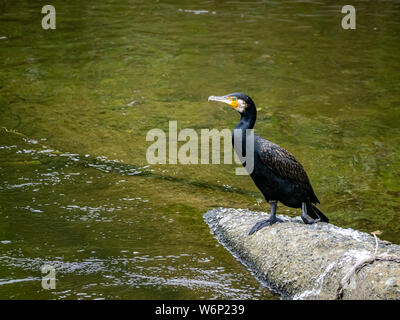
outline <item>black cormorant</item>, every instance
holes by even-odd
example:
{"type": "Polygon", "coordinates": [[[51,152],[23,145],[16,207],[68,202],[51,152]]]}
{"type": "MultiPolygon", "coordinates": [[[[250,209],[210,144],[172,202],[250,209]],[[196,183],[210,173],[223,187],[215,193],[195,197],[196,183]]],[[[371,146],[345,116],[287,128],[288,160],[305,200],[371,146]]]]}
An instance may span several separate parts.
{"type": "MultiPolygon", "coordinates": [[[[315,205],[320,202],[314,192],[308,177],[303,167],[295,158],[291,153],[277,145],[259,136],[254,135],[254,167],[250,175],[256,185],[270,204],[271,210],[271,215],[269,219],[258,222],[252,228],[249,233],[250,235],[264,227],[282,221],[276,217],[277,202],[279,201],[289,207],[302,209],[301,217],[305,224],[311,224],[321,221],[326,222],[330,221],[315,205]]],[[[253,129],[256,121],[257,112],[255,104],[250,97],[242,93],[234,93],[223,96],[210,96],[208,100],[226,103],[235,109],[241,114],[241,118],[234,130],[239,130],[239,137],[242,136],[241,144],[242,156],[241,162],[245,167],[246,145],[246,129],[253,129]]],[[[235,134],[232,134],[232,142],[235,149],[235,134]]],[[[239,148],[235,153],[240,153],[239,148]]]]}

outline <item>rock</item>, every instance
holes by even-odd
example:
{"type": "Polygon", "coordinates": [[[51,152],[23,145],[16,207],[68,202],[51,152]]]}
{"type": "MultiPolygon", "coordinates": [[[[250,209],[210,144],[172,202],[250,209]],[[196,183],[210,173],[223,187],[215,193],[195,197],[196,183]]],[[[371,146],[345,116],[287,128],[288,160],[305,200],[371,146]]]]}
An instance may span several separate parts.
{"type": "Polygon", "coordinates": [[[204,214],[204,219],[219,242],[226,248],[253,273],[256,278],[272,290],[281,294],[282,298],[291,299],[400,299],[400,246],[386,241],[382,241],[368,234],[351,229],[345,229],[326,223],[319,223],[311,225],[305,225],[299,217],[293,218],[278,215],[284,221],[264,228],[249,237],[248,232],[255,223],[269,217],[267,213],[249,211],[244,209],[216,208],[204,214]]]}

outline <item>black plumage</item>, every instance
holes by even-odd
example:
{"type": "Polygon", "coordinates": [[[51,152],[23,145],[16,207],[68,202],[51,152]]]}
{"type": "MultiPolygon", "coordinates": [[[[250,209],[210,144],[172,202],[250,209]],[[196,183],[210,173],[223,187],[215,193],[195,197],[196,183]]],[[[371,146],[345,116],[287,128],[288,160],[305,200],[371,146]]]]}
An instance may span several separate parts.
{"type": "Polygon", "coordinates": [[[246,145],[246,130],[254,127],[257,114],[256,106],[250,97],[242,93],[236,93],[219,97],[211,96],[208,100],[223,102],[228,104],[238,111],[241,115],[241,119],[235,128],[232,140],[235,151],[242,157],[242,164],[246,166],[246,159],[253,155],[254,163],[254,168],[250,171],[250,175],[256,185],[265,197],[266,201],[271,204],[271,215],[269,219],[261,221],[254,226],[250,231],[251,234],[266,226],[281,221],[276,216],[277,201],[279,201],[287,206],[295,208],[302,208],[302,218],[305,223],[309,224],[321,221],[328,222],[329,220],[316,206],[319,201],[312,187],[306,172],[300,162],[298,162],[292,154],[280,146],[257,135],[254,135],[254,148],[252,154],[246,154],[247,150],[246,145]],[[237,138],[241,136],[241,140],[237,138]]]}

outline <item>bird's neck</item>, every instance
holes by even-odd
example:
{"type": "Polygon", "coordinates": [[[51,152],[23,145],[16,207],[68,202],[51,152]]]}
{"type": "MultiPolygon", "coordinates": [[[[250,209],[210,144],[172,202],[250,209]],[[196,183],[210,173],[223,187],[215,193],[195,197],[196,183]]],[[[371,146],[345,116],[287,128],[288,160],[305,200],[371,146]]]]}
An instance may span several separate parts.
{"type": "Polygon", "coordinates": [[[253,111],[255,112],[249,112],[243,113],[241,114],[241,118],[239,122],[235,127],[233,132],[232,133],[232,143],[236,153],[239,155],[240,153],[244,158],[246,155],[246,145],[247,141],[246,136],[246,130],[249,129],[253,129],[256,121],[256,110],[253,111]],[[237,141],[240,144],[235,143],[235,135],[238,139],[241,135],[241,140],[237,141]],[[239,147],[242,149],[237,149],[239,147]]]}
{"type": "Polygon", "coordinates": [[[256,121],[256,112],[254,109],[254,112],[246,112],[241,114],[241,118],[239,122],[235,127],[235,129],[243,130],[244,131],[247,129],[253,129],[256,121]]]}

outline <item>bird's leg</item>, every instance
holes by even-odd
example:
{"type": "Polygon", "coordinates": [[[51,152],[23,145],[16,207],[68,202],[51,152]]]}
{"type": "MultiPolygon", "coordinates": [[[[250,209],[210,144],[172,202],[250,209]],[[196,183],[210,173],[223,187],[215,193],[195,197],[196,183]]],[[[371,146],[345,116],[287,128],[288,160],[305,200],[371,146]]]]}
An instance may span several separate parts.
{"type": "Polygon", "coordinates": [[[302,210],[301,217],[304,223],[307,224],[313,224],[318,222],[320,221],[319,217],[318,219],[310,219],[307,215],[307,207],[305,202],[303,202],[302,205],[302,210]]]}
{"type": "Polygon", "coordinates": [[[271,200],[270,202],[269,200],[270,206],[270,218],[268,219],[263,220],[255,224],[252,228],[249,233],[249,235],[251,235],[261,229],[266,226],[273,225],[273,224],[278,222],[282,222],[282,220],[276,217],[277,201],[275,200],[271,200]]]}
{"type": "Polygon", "coordinates": [[[270,202],[269,200],[270,206],[270,219],[268,220],[272,221],[270,223],[271,225],[277,222],[282,222],[282,220],[276,217],[277,203],[279,202],[276,200],[271,200],[270,202]]]}

